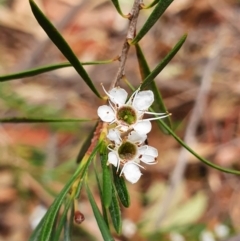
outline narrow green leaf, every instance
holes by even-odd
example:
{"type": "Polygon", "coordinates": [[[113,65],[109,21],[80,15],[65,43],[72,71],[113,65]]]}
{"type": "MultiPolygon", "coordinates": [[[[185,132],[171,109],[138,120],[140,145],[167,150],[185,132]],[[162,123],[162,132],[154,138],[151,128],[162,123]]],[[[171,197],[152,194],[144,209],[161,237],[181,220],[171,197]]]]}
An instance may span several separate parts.
{"type": "Polygon", "coordinates": [[[82,78],[92,91],[100,98],[102,98],[101,97],[91,80],[87,73],[70,47],[67,43],[62,36],[52,24],[46,17],[38,7],[33,0],[29,0],[30,5],[33,13],[36,19],[48,36],[57,47],[68,60],[70,62],[77,72],[82,78]]]}
{"type": "Polygon", "coordinates": [[[118,12],[122,17],[127,18],[128,16],[129,15],[125,15],[123,14],[118,0],[111,0],[113,4],[117,10],[118,12]]]}
{"type": "Polygon", "coordinates": [[[91,121],[93,120],[87,119],[60,119],[44,118],[45,119],[39,118],[34,118],[16,117],[13,117],[9,118],[0,118],[0,123],[14,123],[18,124],[25,123],[50,123],[73,122],[86,122],[91,121]]]}
{"type": "Polygon", "coordinates": [[[232,173],[230,174],[240,175],[240,171],[226,168],[219,166],[202,157],[193,150],[182,140],[165,124],[162,120],[158,120],[158,121],[170,134],[171,135],[173,136],[176,141],[186,149],[193,155],[197,158],[202,162],[207,165],[213,168],[226,173],[232,173]]]}
{"type": "Polygon", "coordinates": [[[50,241],[52,237],[54,224],[56,220],[57,216],[57,214],[62,204],[64,199],[72,185],[77,177],[78,176],[74,175],[60,193],[53,203],[49,209],[45,220],[43,225],[41,234],[40,235],[39,241],[50,241]]]}
{"type": "Polygon", "coordinates": [[[145,89],[154,79],[165,67],[171,60],[176,54],[182,46],[185,41],[187,37],[187,35],[186,34],[181,37],[181,38],[178,42],[172,49],[164,58],[155,68],[143,81],[142,86],[141,84],[141,89],[145,89]]]}
{"type": "Polygon", "coordinates": [[[38,224],[37,226],[32,233],[28,241],[39,241],[40,234],[42,230],[43,224],[45,220],[46,214],[44,216],[38,224]]]}
{"type": "Polygon", "coordinates": [[[64,225],[64,232],[63,241],[71,241],[71,235],[73,223],[73,221],[72,221],[74,217],[74,205],[72,205],[71,208],[70,216],[69,218],[70,222],[69,223],[67,219],[66,218],[64,225]]]}
{"type": "MultiPolygon", "coordinates": [[[[159,113],[163,112],[166,113],[167,111],[167,110],[162,99],[161,93],[159,91],[155,83],[155,81],[152,81],[149,85],[149,89],[153,91],[154,95],[154,102],[152,106],[152,107],[154,110],[154,112],[159,113]]],[[[138,61],[139,66],[142,79],[143,81],[151,72],[148,65],[143,53],[139,45],[140,44],[135,44],[138,61]]],[[[170,127],[171,127],[170,117],[167,117],[162,120],[170,127]]],[[[166,128],[162,128],[161,127],[162,131],[166,132],[165,129],[166,128]]]]}
{"type": "Polygon", "coordinates": [[[111,235],[109,230],[102,216],[91,192],[86,182],[86,189],[88,197],[89,200],[94,214],[96,220],[99,228],[101,232],[102,236],[104,240],[105,241],[114,241],[114,239],[111,235]]]}
{"type": "Polygon", "coordinates": [[[112,168],[114,180],[115,187],[118,194],[118,196],[121,202],[124,207],[129,207],[130,205],[130,197],[127,188],[124,178],[119,176],[117,173],[117,168],[113,166],[112,167],[112,168]]]}
{"type": "Polygon", "coordinates": [[[112,186],[112,201],[110,207],[109,205],[109,210],[110,214],[113,224],[114,227],[117,233],[120,234],[122,230],[122,225],[121,212],[118,200],[116,194],[116,192],[114,186],[112,186]]]}
{"type": "Polygon", "coordinates": [[[136,36],[131,43],[133,45],[139,42],[152,27],[162,15],[169,6],[173,1],[174,0],[160,0],[143,26],[139,32],[136,36]]]}
{"type": "MultiPolygon", "coordinates": [[[[56,230],[52,236],[53,236],[53,241],[58,241],[60,238],[61,233],[65,224],[65,222],[68,222],[67,217],[68,212],[71,207],[73,204],[73,199],[71,198],[67,198],[66,204],[65,204],[63,213],[62,214],[57,225],[57,226],[56,230]]],[[[72,220],[69,221],[72,222],[72,220]]]]}
{"type": "Polygon", "coordinates": [[[54,227],[54,223],[56,222],[58,212],[63,203],[65,197],[68,193],[72,185],[79,176],[81,173],[82,178],[86,175],[86,171],[90,163],[96,154],[100,146],[100,142],[95,148],[85,163],[82,162],[81,164],[68,182],[64,187],[52,204],[49,209],[44,220],[44,221],[41,233],[38,241],[51,241],[52,236],[54,227]]]}
{"type": "Polygon", "coordinates": [[[63,241],[71,241],[71,237],[70,228],[69,229],[70,225],[70,224],[67,220],[66,218],[64,225],[64,232],[63,241]]]}
{"type": "Polygon", "coordinates": [[[144,9],[148,9],[156,5],[160,0],[154,0],[153,2],[146,6],[141,7],[144,9]]]}
{"type": "MultiPolygon", "coordinates": [[[[47,72],[62,68],[71,67],[72,67],[72,64],[68,62],[66,62],[64,63],[56,64],[52,65],[44,66],[37,68],[32,69],[25,71],[20,72],[8,75],[0,76],[0,82],[3,82],[17,79],[29,77],[34,76],[47,72]]],[[[83,65],[92,65],[107,64],[112,62],[116,60],[114,59],[110,60],[100,61],[84,62],[80,63],[83,65]]]]}
{"type": "Polygon", "coordinates": [[[76,162],[79,163],[80,163],[84,156],[91,144],[91,141],[94,135],[94,133],[98,124],[100,123],[98,122],[96,122],[96,123],[92,129],[89,133],[87,138],[86,139],[83,143],[80,150],[79,151],[76,162]]]}
{"type": "Polygon", "coordinates": [[[110,205],[112,201],[112,180],[110,171],[110,167],[107,165],[108,159],[108,153],[106,144],[103,141],[100,151],[100,157],[103,173],[102,177],[103,185],[103,203],[106,208],[108,208],[110,205]]]}
{"type": "Polygon", "coordinates": [[[107,210],[104,205],[103,200],[103,196],[102,189],[99,178],[97,172],[95,165],[94,167],[95,175],[97,182],[97,184],[101,200],[101,204],[103,216],[105,222],[108,228],[109,228],[108,216],[107,215],[107,210]]]}
{"type": "Polygon", "coordinates": [[[75,198],[78,199],[80,195],[80,193],[82,189],[83,183],[83,179],[81,179],[78,184],[76,189],[75,198]]]}

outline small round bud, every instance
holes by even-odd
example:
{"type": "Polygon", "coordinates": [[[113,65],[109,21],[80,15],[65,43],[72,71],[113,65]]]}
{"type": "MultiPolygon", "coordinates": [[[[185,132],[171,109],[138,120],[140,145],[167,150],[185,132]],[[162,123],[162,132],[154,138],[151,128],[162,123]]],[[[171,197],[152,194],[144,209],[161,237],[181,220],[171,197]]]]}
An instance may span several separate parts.
{"type": "Polygon", "coordinates": [[[79,211],[75,211],[74,216],[74,220],[77,224],[81,224],[85,219],[84,215],[79,211]]]}

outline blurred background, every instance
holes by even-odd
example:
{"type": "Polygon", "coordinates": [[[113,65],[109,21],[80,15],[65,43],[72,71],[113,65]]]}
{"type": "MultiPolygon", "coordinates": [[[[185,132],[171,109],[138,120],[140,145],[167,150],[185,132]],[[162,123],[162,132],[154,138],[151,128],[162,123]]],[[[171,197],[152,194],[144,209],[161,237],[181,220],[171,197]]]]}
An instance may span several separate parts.
{"type": "MultiPolygon", "coordinates": [[[[191,146],[197,153],[211,161],[226,168],[240,169],[240,24],[240,0],[175,0],[163,16],[139,43],[152,70],[184,33],[188,33],[188,38],[180,51],[155,80],[162,94],[167,108],[172,114],[172,123],[174,131],[191,146]]],[[[149,137],[149,144],[159,149],[158,163],[153,166],[147,166],[141,179],[136,185],[128,184],[132,205],[127,209],[122,207],[123,225],[123,234],[115,240],[184,241],[198,240],[203,241],[222,240],[227,241],[240,240],[240,180],[238,176],[222,173],[207,166],[182,149],[172,136],[164,135],[153,122],[153,130],[149,137]]],[[[0,126],[0,241],[26,241],[37,222],[76,169],[76,158],[82,144],[95,122],[83,124],[5,124],[0,126]]],[[[0,117],[12,117],[97,118],[96,110],[103,102],[98,100],[72,68],[66,68],[34,77],[0,83],[0,117]]],[[[110,1],[102,0],[95,1],[57,0],[35,0],[38,5],[59,30],[82,62],[87,61],[112,59],[120,53],[126,35],[128,20],[121,18],[110,1]]],[[[44,65],[66,61],[35,20],[27,0],[0,0],[0,76],[44,65]]],[[[73,240],[102,240],[86,195],[82,193],[78,206],[85,216],[85,221],[80,225],[75,225],[73,240]]],[[[86,66],[87,71],[101,93],[101,82],[107,88],[115,76],[118,68],[118,62],[106,65],[86,66]]],[[[126,65],[126,75],[129,81],[137,87],[141,81],[134,48],[131,48],[126,65]]],[[[93,170],[89,168],[89,179],[97,201],[99,197],[93,170]]],[[[138,30],[147,18],[152,10],[145,10],[140,13],[138,24],[138,30]]],[[[120,2],[124,13],[128,13],[134,1],[122,0],[120,2]]]]}

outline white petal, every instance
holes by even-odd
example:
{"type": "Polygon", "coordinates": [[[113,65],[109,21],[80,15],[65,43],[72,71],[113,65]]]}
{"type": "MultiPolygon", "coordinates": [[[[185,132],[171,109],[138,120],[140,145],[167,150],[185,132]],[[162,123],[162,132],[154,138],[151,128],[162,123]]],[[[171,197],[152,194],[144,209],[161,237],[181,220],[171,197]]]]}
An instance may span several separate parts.
{"type": "Polygon", "coordinates": [[[147,139],[147,135],[145,134],[139,134],[139,133],[135,131],[131,131],[133,132],[129,133],[128,138],[128,140],[132,142],[137,144],[141,144],[147,139]]]}
{"type": "Polygon", "coordinates": [[[115,166],[116,168],[118,165],[119,161],[118,157],[115,152],[109,152],[108,155],[108,163],[109,163],[115,166]]]}
{"type": "Polygon", "coordinates": [[[124,104],[125,104],[125,103],[127,99],[128,93],[123,89],[119,87],[116,87],[112,89],[108,92],[109,94],[110,99],[114,104],[118,104],[120,106],[124,104]]]}
{"type": "Polygon", "coordinates": [[[115,114],[113,110],[110,106],[104,105],[102,106],[100,106],[97,111],[98,115],[101,119],[102,121],[107,122],[112,122],[115,118],[115,114]]]}
{"type": "Polygon", "coordinates": [[[148,155],[141,155],[140,159],[139,157],[140,161],[141,161],[147,164],[155,164],[156,160],[155,161],[155,157],[148,155]]]}
{"type": "Polygon", "coordinates": [[[118,145],[121,143],[121,139],[120,132],[116,129],[110,129],[107,136],[108,139],[115,142],[115,144],[119,144],[118,145]]]}
{"type": "Polygon", "coordinates": [[[138,153],[142,155],[149,155],[155,157],[159,156],[158,155],[158,150],[155,148],[151,146],[145,145],[138,148],[138,153]]]}
{"type": "Polygon", "coordinates": [[[133,129],[139,133],[140,134],[146,134],[150,132],[152,128],[152,125],[150,121],[146,120],[142,121],[140,121],[135,124],[134,123],[133,129]]]}
{"type": "Polygon", "coordinates": [[[133,107],[140,111],[143,111],[148,109],[152,104],[154,100],[154,95],[152,91],[148,90],[149,91],[140,91],[139,94],[138,92],[134,98],[133,103],[133,107]]]}
{"type": "Polygon", "coordinates": [[[138,166],[135,164],[131,162],[129,164],[129,162],[125,164],[123,168],[123,172],[126,179],[130,182],[134,184],[135,183],[139,180],[142,174],[138,166]]]}

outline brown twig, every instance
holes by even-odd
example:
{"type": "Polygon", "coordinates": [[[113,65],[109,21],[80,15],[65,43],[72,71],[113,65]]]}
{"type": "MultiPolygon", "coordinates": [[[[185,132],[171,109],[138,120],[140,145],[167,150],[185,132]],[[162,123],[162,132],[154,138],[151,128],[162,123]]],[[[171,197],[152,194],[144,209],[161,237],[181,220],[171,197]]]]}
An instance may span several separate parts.
{"type": "MultiPolygon", "coordinates": [[[[130,49],[130,42],[134,37],[136,33],[136,29],[137,21],[141,7],[142,3],[142,0],[135,0],[131,11],[128,15],[130,17],[128,17],[130,21],[128,29],[126,38],[121,51],[121,54],[118,59],[119,59],[119,66],[115,79],[111,82],[109,90],[110,90],[119,84],[120,81],[124,75],[125,66],[129,49],[130,49]]],[[[100,119],[99,121],[91,143],[87,152],[88,154],[92,151],[96,144],[99,137],[104,126],[102,121],[100,119]]]]}
{"type": "Polygon", "coordinates": [[[88,155],[90,155],[98,142],[99,138],[100,135],[103,128],[104,128],[104,124],[103,122],[99,120],[93,135],[93,138],[91,139],[91,143],[86,153],[88,155]]]}
{"type": "Polygon", "coordinates": [[[118,85],[124,74],[125,66],[129,49],[130,49],[130,42],[134,37],[136,33],[136,29],[137,21],[139,14],[141,8],[142,0],[135,0],[131,11],[129,15],[129,19],[130,21],[128,29],[127,36],[122,49],[121,54],[119,57],[119,62],[120,60],[118,71],[115,78],[112,82],[109,89],[111,89],[118,85]]]}

